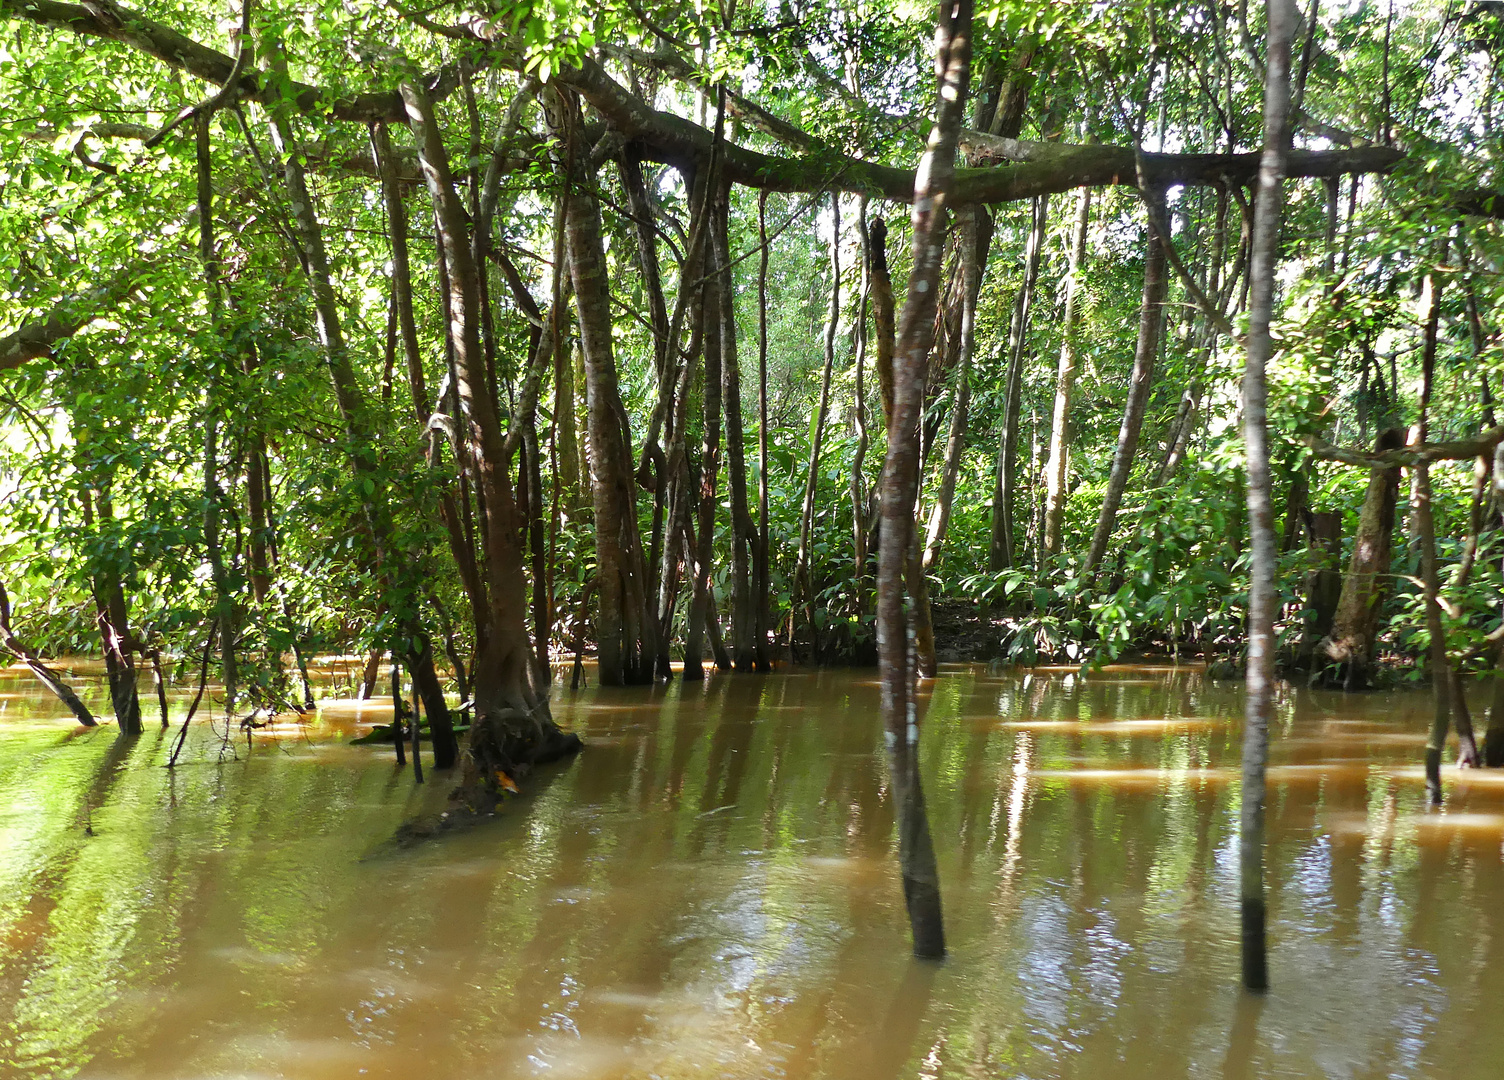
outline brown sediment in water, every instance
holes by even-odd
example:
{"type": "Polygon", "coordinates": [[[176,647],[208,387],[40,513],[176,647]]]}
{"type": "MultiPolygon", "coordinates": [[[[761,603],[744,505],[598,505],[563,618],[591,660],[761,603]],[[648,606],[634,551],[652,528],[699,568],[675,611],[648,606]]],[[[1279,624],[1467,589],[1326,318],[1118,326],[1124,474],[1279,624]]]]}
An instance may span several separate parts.
{"type": "Polygon", "coordinates": [[[823,671],[749,678],[710,673],[706,686],[554,692],[553,715],[591,744],[583,756],[540,771],[494,818],[406,849],[390,842],[400,823],[449,810],[445,777],[416,788],[388,746],[348,745],[390,702],[332,703],[304,723],[279,716],[219,762],[219,738],[196,721],[183,769],[164,770],[165,739],[118,743],[112,728],[59,737],[59,710],[43,696],[0,700],[0,1076],[249,1076],[426,1078],[784,1076],[823,1078],[1101,1075],[1118,1080],[1227,1075],[1230,1052],[1251,1076],[1492,1078],[1504,1041],[1486,1010],[1504,991],[1504,774],[1447,769],[1443,813],[1427,810],[1415,740],[1430,712],[1425,693],[1358,699],[1296,691],[1281,699],[1269,776],[1269,889],[1274,990],[1250,1021],[1237,988],[1235,848],[1242,688],[1181,669],[1136,682],[964,671],[942,674],[923,701],[922,761],[952,955],[938,968],[910,960],[877,707],[870,673],[823,671]]]}

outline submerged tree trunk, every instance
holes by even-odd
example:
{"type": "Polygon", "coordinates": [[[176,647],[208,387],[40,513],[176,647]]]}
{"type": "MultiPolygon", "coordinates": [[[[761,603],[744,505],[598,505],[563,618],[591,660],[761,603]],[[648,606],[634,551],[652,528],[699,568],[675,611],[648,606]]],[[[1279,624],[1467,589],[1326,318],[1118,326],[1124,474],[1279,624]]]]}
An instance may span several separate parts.
{"type": "Polygon", "coordinates": [[[1045,481],[1046,491],[1043,546],[1046,557],[1059,554],[1062,542],[1061,536],[1067,493],[1069,457],[1070,416],[1078,365],[1076,330],[1080,315],[1080,294],[1085,263],[1092,189],[1083,187],[1078,195],[1077,214],[1072,243],[1062,326],[1063,339],[1058,365],[1045,481]]]}
{"type": "MultiPolygon", "coordinates": [[[[702,643],[705,627],[714,604],[711,579],[721,447],[722,395],[722,269],[719,262],[720,244],[707,244],[701,306],[704,375],[702,397],[702,436],[697,495],[694,501],[696,509],[693,591],[684,646],[683,679],[703,680],[702,643]]],[[[708,177],[706,182],[715,183],[714,177],[708,177]]]]}
{"type": "Polygon", "coordinates": [[[933,338],[941,268],[945,193],[953,176],[956,147],[969,79],[972,13],[971,0],[950,0],[941,6],[935,41],[938,96],[934,131],[916,177],[913,207],[913,266],[895,350],[893,411],[888,426],[888,447],[881,481],[882,529],[878,576],[878,636],[882,706],[899,831],[901,872],[916,956],[944,956],[945,946],[937,867],[924,804],[918,764],[918,725],[908,658],[908,621],[904,608],[904,578],[913,544],[915,502],[919,477],[919,420],[926,365],[933,338]]]}
{"type": "MultiPolygon", "coordinates": [[[[1146,227],[1146,248],[1144,281],[1134,366],[1106,491],[1084,567],[1088,575],[1099,565],[1105,555],[1131,474],[1138,447],[1140,432],[1153,386],[1154,372],[1163,318],[1161,310],[1167,286],[1165,247],[1152,223],[1146,227]]],[[[1145,198],[1162,203],[1163,191],[1148,191],[1145,198]]],[[[1156,214],[1156,208],[1151,206],[1148,212],[1156,214]]]]}
{"type": "MultiPolygon", "coordinates": [[[[463,205],[457,193],[431,103],[422,86],[410,80],[399,87],[418,148],[420,164],[433,204],[440,248],[447,269],[450,340],[465,457],[483,506],[481,529],[486,602],[484,640],[478,641],[473,666],[474,716],[464,762],[461,791],[470,807],[486,811],[500,798],[501,776],[579,748],[578,737],[560,732],[549,715],[547,685],[536,686],[527,626],[528,611],[522,542],[524,517],[516,502],[510,477],[510,459],[523,433],[504,437],[481,338],[479,268],[475,263],[463,205]]],[[[425,694],[425,704],[431,711],[435,701],[425,694]]],[[[422,651],[431,669],[431,649],[422,651]]],[[[431,728],[440,718],[430,712],[431,728]]]]}
{"type": "Polygon", "coordinates": [[[0,582],[0,648],[10,653],[24,664],[50,692],[56,696],[84,727],[97,727],[97,720],[68,684],[45,664],[36,653],[25,645],[15,634],[11,625],[11,609],[9,597],[4,585],[0,582]]]}
{"type": "MultiPolygon", "coordinates": [[[[1255,232],[1251,246],[1249,331],[1247,335],[1243,399],[1247,486],[1246,496],[1251,544],[1247,678],[1244,724],[1239,844],[1240,870],[1242,980],[1247,989],[1260,993],[1268,987],[1264,869],[1264,828],[1268,733],[1273,701],[1277,556],[1273,529],[1268,440],[1266,368],[1273,349],[1270,330],[1282,205],[1281,186],[1289,134],[1290,56],[1296,13],[1292,0],[1268,0],[1269,27],[1264,102],[1264,142],[1256,198],[1255,232]]],[[[1144,304],[1150,303],[1147,275],[1144,304]]]]}
{"type": "Polygon", "coordinates": [[[226,714],[235,714],[238,675],[236,660],[236,611],[221,543],[221,517],[224,494],[219,482],[219,426],[222,392],[219,371],[223,360],[219,353],[224,329],[218,263],[213,226],[213,192],[211,166],[209,113],[201,113],[195,120],[195,137],[199,231],[199,255],[214,335],[214,354],[205,358],[209,386],[203,426],[203,522],[204,540],[214,594],[214,619],[218,623],[221,652],[221,672],[226,714]]]}

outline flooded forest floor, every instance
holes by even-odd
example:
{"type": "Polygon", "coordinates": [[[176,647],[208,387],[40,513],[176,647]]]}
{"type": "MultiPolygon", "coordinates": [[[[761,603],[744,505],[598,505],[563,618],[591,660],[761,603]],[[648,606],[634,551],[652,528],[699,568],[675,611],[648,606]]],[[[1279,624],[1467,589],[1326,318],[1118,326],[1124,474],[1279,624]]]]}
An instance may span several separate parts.
{"type": "MultiPolygon", "coordinates": [[[[1260,1003],[1237,990],[1236,853],[1241,684],[1210,682],[1199,668],[1124,664],[1095,672],[947,665],[922,696],[922,756],[952,955],[938,966],[909,957],[873,671],[788,669],[766,676],[711,674],[703,685],[555,692],[555,716],[587,744],[578,758],[541,770],[490,824],[403,851],[389,842],[400,823],[442,806],[451,781],[430,771],[421,788],[386,746],[350,743],[390,716],[390,702],[327,697],[310,719],[285,718],[228,742],[196,720],[181,766],[165,769],[171,736],[154,726],[134,742],[75,727],[22,670],[0,671],[0,1077],[119,1077],[879,1077],[1495,1077],[1504,1045],[1491,1005],[1504,995],[1504,773],[1447,770],[1445,805],[1427,809],[1420,763],[1431,699],[1413,690],[1350,695],[1283,687],[1277,705],[1270,774],[1269,875],[1272,993],[1260,1003]]],[[[353,661],[321,668],[324,688],[347,685],[353,661]]],[[[104,697],[87,663],[73,671],[92,704],[104,697]]]]}

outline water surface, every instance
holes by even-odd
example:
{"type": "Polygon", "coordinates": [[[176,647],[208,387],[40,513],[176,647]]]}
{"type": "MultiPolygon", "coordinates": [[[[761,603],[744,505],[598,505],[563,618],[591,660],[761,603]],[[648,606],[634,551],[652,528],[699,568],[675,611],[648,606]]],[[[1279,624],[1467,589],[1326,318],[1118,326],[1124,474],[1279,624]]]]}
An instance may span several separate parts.
{"type": "Polygon", "coordinates": [[[585,738],[586,753],[538,777],[487,826],[404,851],[385,843],[404,817],[443,806],[443,777],[418,789],[387,748],[347,745],[384,707],[330,702],[312,724],[285,723],[228,744],[196,725],[181,768],[165,770],[169,738],[153,725],[133,744],[74,726],[22,671],[0,671],[0,1077],[602,1077],[1220,1077],[1499,1077],[1504,1029],[1492,1021],[1504,986],[1504,773],[1448,771],[1446,806],[1428,812],[1418,762],[1431,706],[1422,692],[1350,696],[1286,690],[1278,703],[1269,805],[1272,993],[1257,1005],[1236,991],[1236,823],[1241,686],[1212,683],[1197,671],[1138,667],[1099,672],[946,670],[928,693],[922,731],[925,779],[952,953],[941,966],[909,958],[872,671],[711,677],[704,686],[556,692],[555,715],[585,738]]]}

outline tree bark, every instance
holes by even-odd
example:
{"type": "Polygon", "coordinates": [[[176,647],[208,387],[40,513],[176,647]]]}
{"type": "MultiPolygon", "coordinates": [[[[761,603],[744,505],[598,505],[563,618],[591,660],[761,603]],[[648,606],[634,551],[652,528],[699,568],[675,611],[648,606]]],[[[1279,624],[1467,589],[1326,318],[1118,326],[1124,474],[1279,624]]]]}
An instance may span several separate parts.
{"type": "MultiPolygon", "coordinates": [[[[1165,249],[1157,230],[1147,226],[1144,282],[1134,366],[1106,491],[1083,571],[1089,575],[1104,557],[1131,474],[1143,421],[1152,390],[1162,319],[1161,309],[1167,286],[1165,249]]],[[[1146,196],[1152,200],[1163,200],[1163,191],[1151,189],[1146,196]]]]}
{"type": "Polygon", "coordinates": [[[1000,438],[995,471],[988,564],[993,572],[1013,566],[1017,556],[1013,524],[1013,504],[1016,498],[1016,468],[1024,359],[1027,348],[1028,328],[1047,224],[1048,198],[1039,196],[1033,203],[1031,228],[1026,247],[1024,273],[1015,304],[1009,340],[1009,362],[1005,387],[1003,428],[1000,438]]]}
{"type": "Polygon", "coordinates": [[[722,400],[726,424],[725,435],[731,517],[731,655],[736,671],[753,671],[756,665],[756,634],[749,566],[757,537],[749,509],[741,383],[735,312],[735,283],[730,251],[730,189],[724,186],[717,192],[715,226],[712,236],[720,282],[718,288],[721,350],[722,400]]]}
{"type": "Polygon", "coordinates": [[[1077,213],[1072,243],[1062,325],[1063,340],[1058,365],[1045,481],[1046,493],[1043,548],[1047,557],[1059,554],[1062,544],[1062,528],[1066,503],[1069,466],[1070,416],[1078,365],[1076,330],[1080,315],[1080,294],[1086,258],[1086,247],[1090,216],[1091,190],[1083,187],[1078,196],[1077,213]]]}
{"type": "Polygon", "coordinates": [[[556,123],[564,143],[567,181],[565,227],[581,344],[585,365],[590,448],[590,472],[597,541],[599,678],[603,685],[652,683],[658,648],[657,629],[646,591],[647,575],[636,516],[634,471],[630,449],[629,422],[620,396],[612,338],[612,324],[599,203],[585,173],[578,109],[572,96],[555,88],[556,123]]]}
{"type": "Polygon", "coordinates": [[[960,239],[960,284],[959,355],[956,366],[955,389],[940,483],[929,520],[922,562],[923,569],[928,571],[937,564],[948,527],[961,460],[964,453],[971,391],[970,375],[975,346],[975,315],[992,233],[992,221],[985,208],[968,208],[957,214],[960,239]]]}
{"type": "MultiPolygon", "coordinates": [[[[1338,669],[1322,681],[1350,689],[1367,687],[1370,679],[1380,611],[1391,588],[1390,572],[1391,546],[1397,506],[1400,471],[1399,466],[1371,470],[1350,560],[1343,581],[1331,632],[1319,645],[1319,655],[1338,669]]],[[[1381,453],[1404,446],[1404,434],[1396,429],[1387,429],[1379,434],[1374,452],[1381,453]]]]}
{"type": "Polygon", "coordinates": [[[831,287],[824,338],[824,360],[811,440],[810,455],[803,496],[795,574],[795,584],[803,605],[805,629],[808,633],[812,660],[820,658],[819,636],[815,623],[815,600],[810,548],[819,482],[821,460],[835,356],[835,344],[840,314],[840,202],[838,193],[831,196],[832,214],[832,238],[830,246],[831,287]]]}
{"type": "MultiPolygon", "coordinates": [[[[702,345],[704,372],[702,399],[702,441],[699,468],[699,486],[695,500],[696,514],[693,592],[685,637],[683,679],[703,680],[702,651],[704,629],[714,602],[711,583],[721,446],[722,398],[722,290],[724,279],[719,259],[720,244],[707,244],[700,312],[703,320],[702,345]]],[[[719,214],[713,214],[712,233],[718,232],[719,214]]],[[[714,176],[707,176],[707,183],[715,183],[714,176]]]]}
{"type": "MultiPolygon", "coordinates": [[[[1239,846],[1243,985],[1252,992],[1263,992],[1268,986],[1264,873],[1264,828],[1268,731],[1273,702],[1277,557],[1272,516],[1268,441],[1266,368],[1274,347],[1270,334],[1282,204],[1281,186],[1289,137],[1290,53],[1298,13],[1291,0],[1268,0],[1268,35],[1264,103],[1264,149],[1258,184],[1250,269],[1250,305],[1243,388],[1243,431],[1247,461],[1247,501],[1251,546],[1247,680],[1245,706],[1239,846]]],[[[1150,297],[1146,279],[1146,308],[1150,297]]]]}
{"type": "Polygon", "coordinates": [[[758,672],[767,672],[772,668],[768,651],[768,632],[772,625],[771,604],[768,451],[768,392],[767,281],[769,257],[769,242],[766,226],[766,191],[760,191],[758,199],[759,264],[757,282],[758,312],[758,529],[754,583],[756,612],[755,635],[755,664],[758,672]]]}
{"type": "Polygon", "coordinates": [[[918,763],[918,728],[908,656],[908,622],[904,608],[904,578],[915,526],[914,512],[919,476],[918,445],[921,398],[927,359],[932,346],[942,260],[942,230],[970,71],[972,8],[970,0],[947,0],[941,4],[935,40],[938,91],[934,129],[916,175],[912,213],[913,265],[895,352],[893,409],[888,428],[888,447],[881,480],[882,530],[879,559],[877,616],[882,706],[899,827],[901,872],[916,956],[940,957],[945,951],[938,873],[923,800],[918,763]]]}

